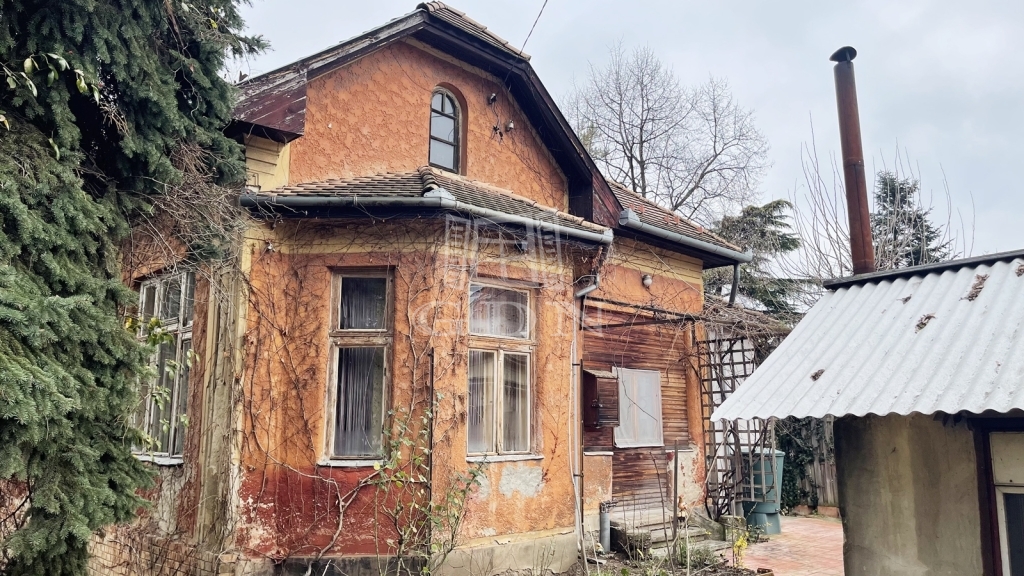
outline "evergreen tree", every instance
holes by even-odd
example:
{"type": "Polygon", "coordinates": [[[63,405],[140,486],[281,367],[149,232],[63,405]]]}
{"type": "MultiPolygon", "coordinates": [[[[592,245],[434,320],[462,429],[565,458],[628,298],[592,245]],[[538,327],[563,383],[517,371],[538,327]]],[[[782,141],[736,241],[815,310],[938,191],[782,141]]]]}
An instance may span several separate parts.
{"type": "Polygon", "coordinates": [[[874,194],[875,211],[871,216],[872,233],[875,240],[876,262],[879,269],[901,268],[942,261],[952,257],[951,241],[946,238],[943,228],[930,220],[931,210],[922,208],[919,198],[920,182],[913,178],[901,178],[894,172],[884,171],[877,174],[874,194]]]}
{"type": "Polygon", "coordinates": [[[136,491],[151,482],[146,468],[131,455],[131,446],[142,438],[128,423],[137,400],[137,379],[145,373],[147,352],[124,327],[123,310],[135,299],[121,283],[118,247],[136,215],[151,211],[182,176],[169,158],[182,144],[201,146],[218,182],[239,181],[245,172],[238,145],[221,134],[230,117],[232,87],[220,77],[227,57],[261,49],[261,40],[234,35],[242,26],[235,0],[174,1],[154,0],[7,0],[0,9],[0,65],[7,87],[0,85],[0,487],[0,502],[16,508],[0,511],[0,572],[7,574],[84,574],[89,535],[102,525],[129,520],[142,503],[136,491]]]}
{"type": "MultiPolygon", "coordinates": [[[[796,251],[800,245],[799,237],[791,231],[786,213],[792,206],[787,200],[775,200],[760,206],[753,205],[743,208],[739,215],[722,217],[712,231],[724,239],[753,252],[753,261],[740,267],[739,294],[757,302],[765,312],[782,320],[789,320],[797,312],[793,296],[804,282],[778,276],[780,272],[772,269],[773,258],[796,251]]],[[[719,268],[705,273],[705,288],[707,292],[717,294],[726,286],[732,283],[731,269],[719,268]]]]}

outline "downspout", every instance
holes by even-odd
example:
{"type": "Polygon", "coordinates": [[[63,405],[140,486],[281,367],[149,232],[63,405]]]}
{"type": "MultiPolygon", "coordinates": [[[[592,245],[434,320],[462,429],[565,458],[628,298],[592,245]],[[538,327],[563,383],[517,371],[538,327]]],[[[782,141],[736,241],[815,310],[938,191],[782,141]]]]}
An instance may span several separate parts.
{"type": "Polygon", "coordinates": [[[598,251],[592,275],[593,281],[588,285],[575,292],[574,297],[579,300],[580,321],[577,326],[574,317],[573,334],[573,360],[571,401],[575,416],[572,420],[572,427],[578,440],[576,444],[577,453],[576,464],[578,473],[571,473],[573,484],[578,489],[577,516],[578,544],[585,569],[587,565],[585,543],[583,537],[583,525],[585,521],[584,498],[584,448],[581,405],[582,399],[580,388],[582,364],[582,355],[579,349],[578,335],[582,333],[585,317],[585,297],[600,287],[600,271],[610,250],[607,246],[601,246],[598,251]],[[578,359],[579,363],[574,362],[578,359]]]}
{"type": "Polygon", "coordinates": [[[564,236],[606,245],[613,241],[613,233],[609,228],[601,232],[571,228],[558,223],[541,221],[523,216],[493,210],[458,201],[445,188],[433,188],[418,196],[336,196],[314,195],[305,196],[247,192],[240,195],[239,202],[242,208],[262,210],[272,210],[276,208],[286,208],[300,211],[312,208],[368,208],[372,207],[387,208],[405,207],[450,210],[470,214],[496,222],[530,227],[564,236]]]}
{"type": "Polygon", "coordinates": [[[739,263],[733,264],[733,276],[729,299],[728,303],[729,307],[733,307],[735,303],[736,297],[738,292],[739,282],[739,263]]]}

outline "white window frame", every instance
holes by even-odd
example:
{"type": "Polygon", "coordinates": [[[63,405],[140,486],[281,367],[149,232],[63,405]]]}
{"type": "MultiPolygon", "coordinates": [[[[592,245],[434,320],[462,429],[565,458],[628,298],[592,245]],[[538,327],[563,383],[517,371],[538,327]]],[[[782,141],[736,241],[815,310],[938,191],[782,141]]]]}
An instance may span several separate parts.
{"type": "MultiPolygon", "coordinates": [[[[169,393],[166,401],[170,409],[170,417],[154,423],[155,411],[160,408],[154,391],[164,375],[157,373],[155,381],[148,384],[148,392],[140,400],[140,406],[136,413],[136,425],[156,442],[156,446],[136,447],[135,452],[140,458],[160,464],[178,464],[182,462],[187,427],[189,382],[184,379],[191,377],[190,356],[193,340],[195,279],[193,272],[176,272],[157,275],[140,283],[138,308],[142,325],[137,337],[145,339],[148,322],[154,317],[161,320],[160,329],[174,337],[174,350],[172,360],[175,364],[169,393]],[[174,279],[178,281],[179,298],[177,316],[164,319],[164,300],[174,279]],[[151,290],[154,299],[151,316],[144,315],[149,301],[145,297],[151,290]],[[164,432],[166,426],[167,446],[160,445],[159,440],[164,432]]],[[[158,345],[150,359],[150,365],[159,370],[162,345],[158,345]]]]}
{"type": "Polygon", "coordinates": [[[387,413],[390,404],[391,354],[393,347],[392,327],[393,323],[393,281],[391,271],[384,269],[341,269],[332,271],[332,289],[329,337],[330,341],[330,352],[326,400],[325,451],[321,465],[368,465],[381,460],[386,439],[387,413]],[[338,384],[340,350],[344,348],[372,348],[383,348],[382,405],[381,453],[370,455],[339,455],[335,453],[335,433],[339,407],[338,384]],[[344,329],[340,328],[342,317],[342,286],[345,278],[373,278],[386,280],[384,328],[380,329],[344,329]]]}
{"type": "Polygon", "coordinates": [[[615,368],[619,387],[619,419],[620,425],[613,429],[615,446],[622,448],[658,447],[664,447],[664,422],[663,418],[661,386],[662,375],[660,371],[619,368],[615,368]],[[635,425],[639,422],[636,417],[627,417],[626,412],[631,410],[635,412],[639,407],[631,398],[639,396],[640,391],[636,390],[636,380],[633,380],[632,390],[626,390],[627,385],[624,376],[628,376],[630,373],[649,374],[657,377],[657,384],[654,388],[654,393],[657,409],[658,430],[656,439],[640,439],[638,430],[635,425]],[[629,435],[623,425],[624,421],[634,423],[634,428],[629,435]]]}
{"type": "Polygon", "coordinates": [[[469,381],[468,366],[469,352],[483,352],[495,354],[494,371],[492,378],[491,405],[487,411],[491,419],[491,445],[495,449],[481,452],[469,450],[469,425],[467,420],[466,439],[467,457],[478,461],[481,457],[500,456],[530,455],[534,453],[533,422],[534,393],[533,354],[534,345],[533,322],[533,292],[529,289],[475,278],[470,285],[470,295],[475,286],[495,288],[519,293],[526,296],[526,337],[506,336],[472,332],[472,303],[467,303],[470,332],[470,345],[467,354],[467,403],[469,391],[469,381]],[[523,450],[507,450],[503,445],[504,358],[506,354],[525,356],[527,365],[526,370],[526,429],[527,447],[523,450]]]}
{"type": "Polygon", "coordinates": [[[1006,523],[1004,494],[1024,494],[1024,486],[1012,485],[995,485],[999,534],[1001,555],[1002,555],[1003,574],[1011,574],[1010,559],[1008,545],[1008,537],[1006,523]]]}
{"type": "Polygon", "coordinates": [[[1024,431],[991,431],[989,435],[989,455],[995,494],[999,543],[1003,573],[1009,575],[1011,571],[1004,497],[1007,494],[1024,494],[1024,467],[1020,460],[1024,444],[1024,431]]]}

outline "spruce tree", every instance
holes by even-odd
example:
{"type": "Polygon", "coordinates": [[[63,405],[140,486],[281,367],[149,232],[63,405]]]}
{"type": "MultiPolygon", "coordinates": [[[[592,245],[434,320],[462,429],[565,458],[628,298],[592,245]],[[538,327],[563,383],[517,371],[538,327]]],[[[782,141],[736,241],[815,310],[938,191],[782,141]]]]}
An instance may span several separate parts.
{"type": "Polygon", "coordinates": [[[174,1],[156,0],[7,0],[0,9],[0,110],[0,502],[15,509],[0,510],[0,572],[7,574],[84,574],[89,535],[102,525],[129,520],[142,503],[136,491],[150,484],[149,471],[130,454],[141,435],[128,424],[137,400],[137,381],[146,371],[147,351],[124,326],[124,311],[135,299],[122,283],[118,249],[135,216],[158,210],[161,197],[183,179],[170,157],[183,144],[204,148],[209,173],[220,183],[239,182],[245,172],[238,145],[221,133],[230,119],[233,87],[221,77],[227,57],[261,49],[261,40],[235,34],[243,28],[235,0],[174,1]]]}
{"type": "Polygon", "coordinates": [[[892,171],[882,171],[877,174],[874,194],[875,210],[871,215],[872,232],[875,244],[876,262],[880,269],[902,268],[947,260],[953,257],[951,240],[946,239],[944,229],[931,221],[931,210],[922,207],[919,196],[921,183],[915,178],[901,177],[892,171]]]}
{"type": "MultiPolygon", "coordinates": [[[[779,256],[791,253],[800,247],[800,238],[792,231],[786,212],[793,207],[787,200],[773,200],[761,206],[751,205],[742,209],[739,214],[725,216],[717,222],[712,231],[723,238],[752,252],[753,260],[740,268],[739,294],[755,302],[765,312],[783,321],[791,321],[797,312],[796,294],[805,285],[805,281],[781,277],[773,267],[773,260],[779,256]]],[[[707,271],[704,276],[705,292],[718,295],[725,286],[732,284],[732,271],[726,267],[707,271]]]]}

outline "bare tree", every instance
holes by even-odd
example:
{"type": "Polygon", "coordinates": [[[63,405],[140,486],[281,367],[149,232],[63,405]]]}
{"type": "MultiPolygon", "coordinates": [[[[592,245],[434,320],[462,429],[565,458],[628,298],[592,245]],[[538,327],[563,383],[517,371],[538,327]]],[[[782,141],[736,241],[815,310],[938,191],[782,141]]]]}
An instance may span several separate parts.
{"type": "MultiPolygon", "coordinates": [[[[922,195],[920,170],[914,168],[906,152],[900,153],[898,146],[891,165],[886,161],[876,172],[875,192],[869,197],[876,269],[885,270],[969,256],[973,248],[973,205],[968,216],[953,208],[948,182],[943,178],[939,199],[944,199],[946,219],[943,223],[933,220],[934,194],[927,198],[922,195]]],[[[803,286],[810,288],[802,297],[804,306],[814,303],[820,295],[820,281],[851,275],[852,268],[843,174],[835,156],[831,154],[824,165],[818,154],[812,128],[811,142],[802,146],[802,163],[805,191],[802,195],[791,193],[794,214],[793,227],[801,243],[800,249],[786,254],[776,262],[779,276],[804,280],[803,286]]]]}
{"type": "Polygon", "coordinates": [[[586,82],[573,88],[565,107],[570,120],[584,144],[608,177],[631,188],[645,197],[687,217],[707,225],[747,204],[757,196],[757,188],[768,166],[768,142],[754,125],[753,112],[737,105],[725,80],[710,78],[705,84],[691,88],[683,87],[671,69],[667,68],[648,47],[638,47],[628,54],[620,44],[610,48],[610,61],[603,69],[592,65],[586,82]]]}

